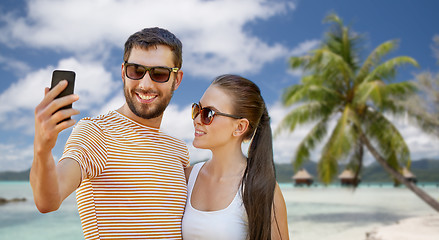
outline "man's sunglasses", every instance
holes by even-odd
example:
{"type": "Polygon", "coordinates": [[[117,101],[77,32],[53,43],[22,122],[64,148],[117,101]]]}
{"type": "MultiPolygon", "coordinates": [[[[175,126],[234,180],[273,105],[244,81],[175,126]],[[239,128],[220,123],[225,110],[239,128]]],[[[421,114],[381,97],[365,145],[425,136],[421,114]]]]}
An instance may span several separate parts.
{"type": "Polygon", "coordinates": [[[133,80],[139,80],[143,78],[145,76],[146,72],[149,72],[150,79],[156,82],[163,83],[168,81],[170,77],[171,72],[178,72],[180,68],[172,68],[160,66],[149,67],[133,63],[131,63],[125,62],[124,65],[125,69],[125,73],[127,77],[133,80]]]}
{"type": "Polygon", "coordinates": [[[237,119],[241,119],[243,118],[235,115],[234,115],[223,113],[216,111],[208,107],[203,107],[205,108],[200,107],[200,105],[196,103],[193,103],[192,106],[192,117],[193,121],[200,113],[200,117],[201,123],[203,123],[205,125],[209,125],[211,124],[213,120],[215,115],[217,115],[229,117],[237,119]]]}

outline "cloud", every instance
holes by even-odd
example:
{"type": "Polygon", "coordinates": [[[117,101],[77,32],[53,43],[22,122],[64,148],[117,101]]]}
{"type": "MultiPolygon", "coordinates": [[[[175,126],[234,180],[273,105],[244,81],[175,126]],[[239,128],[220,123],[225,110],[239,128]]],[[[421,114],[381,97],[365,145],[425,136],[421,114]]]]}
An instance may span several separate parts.
{"type": "Polygon", "coordinates": [[[307,40],[303,42],[301,42],[298,46],[291,50],[290,54],[288,55],[293,56],[300,56],[307,53],[312,50],[318,47],[319,43],[320,45],[322,41],[314,39],[312,40],[307,40]]]}
{"type": "Polygon", "coordinates": [[[164,114],[161,127],[164,131],[175,137],[188,141],[192,141],[194,132],[193,122],[191,118],[191,105],[183,106],[185,107],[180,107],[176,105],[170,104],[167,108],[164,114]]]}
{"type": "MultiPolygon", "coordinates": [[[[218,1],[190,0],[186,1],[170,0],[160,1],[118,0],[96,1],[80,0],[76,1],[62,0],[32,0],[25,3],[26,7],[20,10],[4,8],[0,8],[0,42],[4,47],[20,51],[25,50],[42,51],[62,58],[54,66],[39,64],[42,68],[34,69],[26,62],[31,60],[17,58],[17,60],[0,56],[0,63],[13,67],[23,75],[0,94],[0,128],[4,133],[23,134],[29,136],[33,134],[34,119],[33,112],[35,107],[43,98],[44,88],[50,84],[51,73],[53,69],[73,69],[77,74],[75,91],[81,99],[73,105],[87,115],[97,115],[119,107],[124,103],[121,80],[115,80],[110,72],[106,71],[105,65],[112,61],[114,50],[120,50],[129,35],[145,27],[158,26],[168,29],[177,35],[183,42],[184,67],[185,75],[201,76],[209,79],[225,72],[243,73],[260,71],[264,64],[286,56],[291,51],[286,46],[276,43],[266,43],[252,34],[247,28],[248,24],[257,21],[263,21],[275,16],[289,13],[295,9],[294,3],[290,1],[245,0],[241,1],[228,0],[218,1]]],[[[193,148],[191,144],[192,134],[192,124],[186,109],[171,105],[166,115],[173,119],[188,119],[179,123],[186,124],[179,129],[168,123],[165,116],[163,126],[170,125],[169,130],[187,141],[192,157],[198,159],[209,158],[210,152],[193,148]]]]}
{"type": "Polygon", "coordinates": [[[0,64],[2,69],[11,71],[17,75],[27,72],[28,72],[32,69],[31,68],[27,63],[17,60],[5,57],[0,55],[0,64]]]}
{"type": "Polygon", "coordinates": [[[403,137],[409,148],[411,153],[411,160],[418,160],[424,158],[437,158],[439,155],[439,138],[437,135],[436,137],[426,133],[419,130],[419,128],[410,123],[407,119],[401,118],[388,117],[396,127],[399,131],[403,137]]]}
{"type": "Polygon", "coordinates": [[[24,146],[20,146],[12,144],[0,144],[0,152],[3,154],[0,154],[0,171],[20,171],[24,170],[29,169],[32,163],[33,157],[33,145],[24,146]]]}
{"type": "Polygon", "coordinates": [[[74,58],[68,58],[60,61],[57,66],[49,66],[43,69],[30,72],[23,78],[9,86],[5,91],[0,94],[0,124],[1,128],[6,130],[21,129],[22,133],[33,134],[34,123],[34,108],[40,103],[44,96],[44,88],[50,86],[50,80],[53,69],[73,69],[76,73],[75,93],[80,96],[80,100],[74,103],[74,107],[80,110],[88,111],[96,108],[105,103],[107,99],[114,90],[121,88],[121,81],[114,81],[111,76],[101,64],[93,62],[81,62],[74,58]]]}
{"type": "Polygon", "coordinates": [[[274,134],[274,133],[278,128],[282,120],[286,115],[292,108],[286,108],[279,102],[277,102],[271,106],[270,105],[268,110],[271,118],[271,126],[273,133],[274,137],[273,142],[273,149],[275,162],[280,163],[287,163],[291,162],[296,151],[297,147],[312,127],[306,125],[299,127],[292,133],[282,131],[278,134],[274,134]]]}
{"type": "Polygon", "coordinates": [[[277,43],[271,44],[266,43],[251,34],[246,28],[246,24],[259,20],[265,20],[275,15],[286,14],[295,9],[294,3],[290,1],[280,1],[254,0],[236,1],[232,0],[218,1],[191,0],[185,1],[174,0],[158,1],[148,1],[132,0],[120,1],[116,0],[100,1],[79,0],[75,1],[65,0],[36,0],[28,2],[26,16],[19,16],[12,11],[4,13],[0,20],[3,25],[0,29],[1,33],[0,42],[11,47],[23,46],[41,49],[49,49],[59,52],[68,52],[77,56],[86,55],[95,60],[107,55],[111,48],[121,48],[124,42],[129,35],[145,27],[154,26],[160,26],[168,29],[180,37],[184,46],[184,66],[188,73],[200,76],[212,77],[225,72],[244,73],[257,71],[261,69],[263,65],[276,59],[286,57],[290,51],[287,47],[277,43]]]}
{"type": "Polygon", "coordinates": [[[109,112],[111,110],[119,109],[125,102],[125,99],[124,94],[122,89],[119,89],[114,95],[114,97],[109,100],[103,105],[98,109],[92,110],[90,114],[91,116],[95,116],[105,114],[109,112]]]}

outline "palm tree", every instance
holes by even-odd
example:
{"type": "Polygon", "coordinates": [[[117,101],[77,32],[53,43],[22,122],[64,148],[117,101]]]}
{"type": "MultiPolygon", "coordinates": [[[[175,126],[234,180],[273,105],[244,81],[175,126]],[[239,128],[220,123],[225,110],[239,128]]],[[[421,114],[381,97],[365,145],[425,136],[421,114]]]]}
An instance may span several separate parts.
{"type": "Polygon", "coordinates": [[[393,178],[404,184],[437,211],[439,211],[439,203],[415,185],[405,180],[401,173],[402,166],[410,166],[410,155],[409,148],[398,130],[386,116],[392,115],[397,116],[406,116],[410,113],[397,101],[413,94],[417,90],[411,82],[392,82],[399,66],[407,64],[417,66],[417,62],[412,58],[405,56],[394,57],[384,61],[383,58],[396,48],[398,42],[394,40],[385,42],[377,46],[360,66],[359,44],[364,37],[351,31],[336,14],[330,14],[324,20],[333,23],[320,48],[311,51],[308,55],[290,58],[290,64],[293,69],[302,69],[304,73],[300,83],[286,88],[282,100],[285,106],[297,105],[282,121],[277,131],[284,129],[292,131],[299,125],[307,123],[314,123],[313,127],[299,145],[295,154],[293,166],[297,170],[309,159],[311,151],[315,149],[320,142],[326,141],[322,150],[318,165],[318,170],[321,181],[327,184],[333,180],[338,171],[338,165],[340,161],[348,161],[347,167],[355,172],[355,178],[358,178],[363,162],[364,148],[366,147],[372,155],[393,178]],[[335,126],[327,139],[329,124],[335,120],[335,126]]]}

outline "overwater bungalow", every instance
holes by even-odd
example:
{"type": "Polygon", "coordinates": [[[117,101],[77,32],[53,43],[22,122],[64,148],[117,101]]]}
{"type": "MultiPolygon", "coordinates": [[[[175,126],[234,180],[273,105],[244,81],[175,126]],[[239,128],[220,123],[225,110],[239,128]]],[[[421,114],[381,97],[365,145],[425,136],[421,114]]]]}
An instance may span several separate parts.
{"type": "Polygon", "coordinates": [[[415,184],[417,183],[417,179],[416,176],[405,167],[402,170],[402,174],[406,180],[415,184]]]}
{"type": "Polygon", "coordinates": [[[305,169],[303,169],[299,170],[292,178],[295,182],[295,185],[298,186],[305,185],[310,186],[313,182],[313,176],[306,171],[305,169]]]}
{"type": "Polygon", "coordinates": [[[338,177],[342,186],[347,186],[354,185],[354,186],[359,184],[361,180],[359,178],[355,180],[355,175],[351,170],[347,169],[345,169],[338,177]]]}

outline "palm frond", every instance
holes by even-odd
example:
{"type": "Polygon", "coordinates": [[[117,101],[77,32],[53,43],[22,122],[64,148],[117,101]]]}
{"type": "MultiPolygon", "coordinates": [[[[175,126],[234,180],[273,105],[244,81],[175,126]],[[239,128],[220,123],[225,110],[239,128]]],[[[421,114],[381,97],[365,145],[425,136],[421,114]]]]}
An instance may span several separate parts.
{"type": "Polygon", "coordinates": [[[292,57],[289,59],[290,67],[293,69],[295,69],[306,66],[309,60],[309,56],[294,56],[296,57],[292,57]]]}
{"type": "Polygon", "coordinates": [[[430,114],[413,112],[409,110],[408,113],[408,120],[414,123],[419,127],[426,133],[436,137],[439,138],[439,120],[437,117],[430,114]]]}
{"type": "Polygon", "coordinates": [[[416,88],[414,84],[410,82],[401,82],[389,84],[385,84],[380,80],[375,80],[373,81],[366,82],[361,82],[358,86],[353,100],[353,104],[358,106],[365,105],[369,101],[373,102],[373,107],[385,112],[389,112],[395,115],[396,114],[405,113],[405,109],[395,104],[395,101],[399,101],[403,99],[407,98],[416,93],[416,88]]]}
{"type": "Polygon", "coordinates": [[[330,183],[334,178],[336,175],[338,171],[338,163],[336,158],[331,156],[326,156],[323,160],[323,157],[318,163],[318,173],[320,181],[326,185],[330,183]]]}
{"type": "Polygon", "coordinates": [[[364,81],[366,82],[379,79],[383,81],[393,80],[396,74],[396,68],[405,64],[409,64],[417,67],[418,63],[413,58],[405,56],[398,56],[400,57],[396,57],[384,62],[379,65],[371,72],[365,77],[364,81]]]}
{"type": "Polygon", "coordinates": [[[342,20],[338,15],[334,13],[332,13],[328,14],[324,19],[323,22],[325,23],[332,22],[336,23],[340,26],[343,26],[343,22],[342,20]]]}
{"type": "Polygon", "coordinates": [[[344,81],[351,78],[355,75],[354,74],[351,67],[345,60],[342,56],[337,54],[338,53],[333,52],[326,48],[322,48],[315,51],[314,58],[309,62],[315,66],[315,70],[321,75],[324,75],[329,81],[334,75],[339,75],[343,76],[344,81]]]}
{"type": "Polygon", "coordinates": [[[408,99],[416,93],[416,88],[414,84],[410,82],[400,82],[396,83],[388,84],[383,84],[373,93],[381,98],[378,99],[377,97],[371,96],[370,100],[372,104],[371,107],[373,107],[378,111],[390,114],[396,117],[403,117],[408,114],[408,109],[404,104],[400,104],[405,100],[403,99],[408,99]]]}
{"type": "Polygon", "coordinates": [[[290,106],[299,102],[316,101],[320,101],[333,102],[340,98],[340,94],[334,90],[323,85],[319,84],[314,84],[299,84],[288,87],[284,92],[282,98],[282,103],[286,106],[290,106]]]}
{"type": "Polygon", "coordinates": [[[417,95],[409,98],[401,100],[397,100],[395,103],[395,108],[400,109],[399,111],[400,115],[406,118],[410,122],[417,126],[421,129],[426,133],[439,138],[439,118],[433,114],[427,111],[423,107],[423,102],[417,100],[417,95]]]}
{"type": "Polygon", "coordinates": [[[290,106],[305,99],[306,90],[307,86],[305,85],[299,84],[295,84],[297,85],[292,85],[286,88],[282,96],[282,102],[284,106],[290,106]]]}
{"type": "Polygon", "coordinates": [[[386,96],[391,98],[394,99],[403,99],[407,98],[416,93],[417,89],[416,85],[412,82],[411,82],[406,81],[406,82],[391,83],[383,86],[382,89],[386,96]]]}
{"type": "Polygon", "coordinates": [[[384,56],[396,48],[397,48],[398,42],[397,40],[391,40],[386,42],[385,42],[380,45],[373,50],[371,54],[367,57],[362,66],[359,70],[355,81],[357,83],[361,83],[373,67],[378,65],[382,58],[384,56]]]}
{"type": "Polygon", "coordinates": [[[363,38],[363,36],[352,31],[350,27],[344,25],[342,20],[335,14],[330,14],[325,18],[325,22],[333,23],[330,29],[327,33],[325,37],[324,45],[332,52],[340,56],[353,71],[356,71],[358,68],[359,54],[359,43],[363,38]]]}
{"type": "Polygon", "coordinates": [[[382,96],[382,94],[380,90],[384,84],[381,80],[377,80],[375,81],[365,82],[361,82],[357,88],[353,101],[353,105],[365,105],[368,100],[372,100],[376,103],[377,103],[381,104],[382,96]]]}
{"type": "Polygon", "coordinates": [[[383,115],[380,112],[369,110],[365,112],[365,117],[363,123],[364,131],[366,135],[371,140],[376,143],[376,146],[384,157],[390,161],[393,153],[395,155],[399,164],[405,164],[410,161],[410,152],[408,147],[402,136],[396,127],[383,115]]]}
{"type": "Polygon", "coordinates": [[[316,145],[322,141],[327,132],[327,119],[323,119],[317,123],[305,137],[299,145],[296,151],[294,159],[293,164],[295,171],[296,171],[306,162],[310,160],[310,152],[315,149],[316,145]]]}
{"type": "Polygon", "coordinates": [[[321,180],[325,183],[329,183],[337,173],[337,166],[336,166],[334,170],[334,164],[336,165],[338,160],[344,159],[349,153],[353,144],[352,131],[353,122],[357,121],[352,119],[355,114],[348,105],[344,110],[342,115],[338,121],[327,143],[323,148],[321,158],[319,162],[319,172],[321,180]]]}
{"type": "Polygon", "coordinates": [[[284,129],[286,129],[292,133],[298,124],[299,125],[316,121],[327,118],[331,115],[333,110],[329,109],[328,110],[328,106],[321,102],[313,101],[302,105],[295,108],[286,115],[281,122],[278,127],[277,133],[284,129]]]}
{"type": "MultiPolygon", "coordinates": [[[[392,151],[394,152],[391,152],[387,159],[387,163],[388,163],[390,167],[396,170],[400,170],[401,168],[401,166],[398,160],[396,152],[392,151]]],[[[408,160],[407,162],[402,165],[408,165],[410,164],[408,160]]]]}
{"type": "Polygon", "coordinates": [[[415,76],[417,80],[413,82],[417,89],[417,93],[406,97],[395,100],[397,106],[402,106],[407,111],[406,114],[407,119],[422,129],[426,133],[439,138],[439,74],[433,74],[430,72],[424,72],[415,76]]]}

